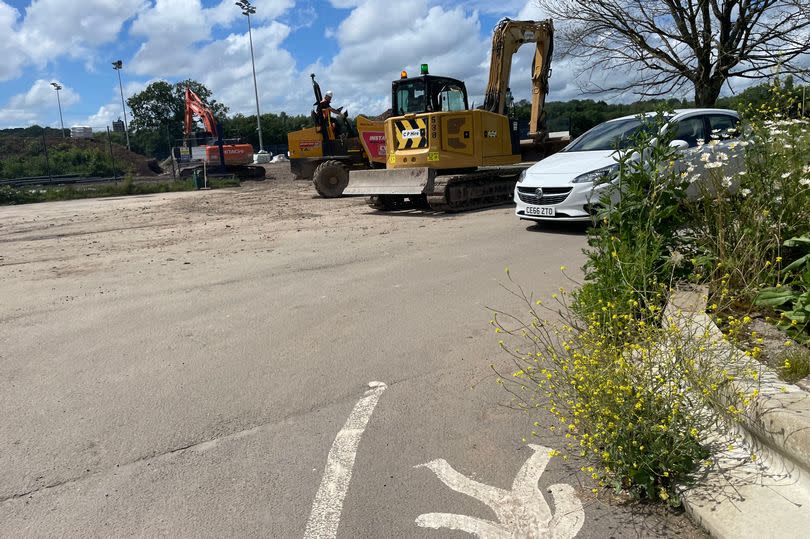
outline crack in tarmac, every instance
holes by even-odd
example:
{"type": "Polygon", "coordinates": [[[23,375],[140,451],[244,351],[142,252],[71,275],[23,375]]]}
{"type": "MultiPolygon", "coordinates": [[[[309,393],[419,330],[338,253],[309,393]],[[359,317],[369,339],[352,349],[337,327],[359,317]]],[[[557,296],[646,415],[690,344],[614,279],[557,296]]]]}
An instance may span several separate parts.
{"type": "MultiPolygon", "coordinates": [[[[146,462],[165,460],[188,451],[204,452],[224,442],[235,440],[258,434],[275,426],[281,425],[291,420],[305,417],[312,414],[317,413],[335,405],[355,401],[358,391],[340,396],[334,400],[323,402],[311,407],[307,410],[296,411],[280,419],[268,421],[248,428],[200,441],[196,441],[161,453],[139,457],[126,463],[109,466],[48,484],[25,492],[8,495],[0,497],[0,504],[4,504],[59,488],[66,485],[80,482],[108,474],[114,470],[130,470],[146,462]]],[[[410,380],[426,376],[432,373],[428,373],[417,376],[403,379],[387,384],[389,388],[410,380]]],[[[358,393],[362,394],[368,388],[366,387],[358,393]]]]}

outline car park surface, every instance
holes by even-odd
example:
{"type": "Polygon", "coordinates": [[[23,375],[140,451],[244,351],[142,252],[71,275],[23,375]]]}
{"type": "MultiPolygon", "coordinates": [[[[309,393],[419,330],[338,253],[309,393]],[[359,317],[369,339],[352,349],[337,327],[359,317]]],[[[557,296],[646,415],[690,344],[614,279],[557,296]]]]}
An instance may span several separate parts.
{"type": "MultiPolygon", "coordinates": [[[[468,494],[471,477],[489,489],[509,489],[524,467],[537,477],[539,452],[521,440],[552,448],[562,442],[550,436],[528,438],[535,418],[514,412],[489,365],[510,366],[489,326],[490,306],[517,312],[521,305],[503,289],[504,267],[539,295],[548,296],[568,282],[558,268],[567,263],[571,278],[578,278],[585,238],[581,230],[542,231],[514,220],[510,206],[454,215],[408,211],[381,213],[369,209],[362,199],[320,199],[309,182],[292,182],[287,165],[266,165],[271,180],[247,183],[241,188],[2,207],[0,319],[0,537],[300,537],[337,526],[337,537],[463,537],[457,531],[429,528],[433,512],[492,520],[492,510],[468,494]],[[450,467],[468,479],[460,484],[444,484],[450,467]],[[353,457],[352,474],[340,475],[344,461],[353,457]]],[[[540,476],[536,491],[547,498],[550,485],[571,485],[585,512],[580,537],[701,536],[685,517],[645,512],[620,502],[610,506],[579,482],[576,466],[555,458],[540,476]]]]}

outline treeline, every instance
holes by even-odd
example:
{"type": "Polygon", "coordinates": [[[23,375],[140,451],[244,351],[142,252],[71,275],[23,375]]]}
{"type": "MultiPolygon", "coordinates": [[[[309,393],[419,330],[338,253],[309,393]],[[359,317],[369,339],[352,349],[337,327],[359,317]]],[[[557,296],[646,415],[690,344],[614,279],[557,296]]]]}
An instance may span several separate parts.
{"type": "MultiPolygon", "coordinates": [[[[171,148],[182,144],[184,137],[185,95],[186,88],[190,88],[203,102],[223,128],[224,139],[240,139],[251,144],[258,150],[259,142],[257,126],[255,116],[245,116],[241,114],[230,116],[228,107],[214,99],[211,91],[204,84],[189,79],[174,84],[164,81],[153,82],[142,91],[126,99],[128,107],[132,112],[132,119],[130,123],[130,144],[133,152],[161,159],[170,156],[171,148]]],[[[286,145],[286,131],[298,129],[309,122],[308,116],[290,116],[283,112],[279,114],[263,114],[261,118],[263,141],[266,148],[276,145],[286,145]]],[[[125,135],[121,133],[114,133],[115,142],[125,143],[125,135]]],[[[200,142],[204,143],[204,137],[200,136],[200,142]]]]}
{"type": "MultiPolygon", "coordinates": [[[[183,123],[181,119],[167,122],[162,126],[152,127],[142,127],[130,133],[130,144],[132,151],[147,156],[163,159],[170,155],[172,148],[183,144],[183,123]]],[[[303,126],[311,126],[310,116],[298,115],[289,115],[282,112],[278,114],[268,113],[261,116],[263,146],[276,152],[287,145],[287,132],[299,129],[303,126]]],[[[258,151],[259,143],[256,115],[248,116],[237,114],[230,117],[226,116],[218,119],[223,127],[223,139],[235,139],[249,143],[258,151]]],[[[125,133],[112,133],[113,141],[126,146],[125,133]]],[[[199,143],[204,144],[205,138],[200,130],[199,143]]],[[[107,138],[106,132],[93,136],[107,138]]]]}
{"type": "MultiPolygon", "coordinates": [[[[672,100],[650,100],[627,104],[609,104],[604,101],[584,100],[575,100],[564,102],[547,102],[545,108],[549,131],[570,131],[572,137],[578,136],[594,126],[611,119],[655,110],[662,107],[675,108],[683,108],[693,105],[685,100],[670,99],[672,100]]],[[[531,103],[525,100],[520,100],[515,106],[518,120],[528,120],[530,116],[531,103]]]]}
{"type": "MultiPolygon", "coordinates": [[[[545,107],[549,131],[570,131],[572,136],[576,137],[591,128],[605,121],[619,117],[652,111],[662,108],[687,108],[694,107],[694,101],[670,99],[668,100],[649,100],[626,104],[609,104],[604,101],[584,100],[574,100],[563,102],[547,102],[545,107]]],[[[765,83],[749,88],[734,96],[724,97],[717,100],[715,107],[736,110],[743,112],[748,107],[757,107],[769,100],[771,93],[771,83],[765,83]]],[[[810,102],[810,86],[796,85],[792,77],[787,77],[780,83],[784,95],[792,97],[797,106],[805,101],[810,102]]],[[[515,111],[519,120],[529,121],[531,105],[529,101],[521,100],[515,104],[515,111]]],[[[802,109],[807,114],[806,106],[802,109]]]]}
{"type": "MultiPolygon", "coordinates": [[[[170,155],[171,148],[182,144],[185,104],[184,97],[185,87],[190,87],[209,106],[223,126],[224,138],[241,140],[259,148],[258,134],[255,115],[229,114],[226,106],[212,99],[212,93],[201,83],[189,80],[174,84],[163,81],[152,83],[143,91],[129,98],[128,104],[133,113],[130,129],[130,144],[133,152],[142,155],[162,159],[170,155]]],[[[549,131],[570,131],[574,137],[600,123],[618,117],[646,112],[662,108],[685,108],[694,106],[690,100],[649,100],[626,104],[610,104],[604,101],[586,99],[563,102],[552,101],[545,104],[549,131]]],[[[0,177],[10,177],[41,174],[45,166],[44,156],[39,143],[33,139],[42,139],[43,131],[48,139],[62,138],[61,130],[31,126],[31,127],[0,130],[0,177]]],[[[275,153],[283,151],[287,142],[287,133],[312,125],[310,115],[290,115],[283,112],[263,114],[261,118],[264,147],[275,153]]],[[[110,168],[103,157],[105,149],[100,147],[74,152],[68,148],[58,149],[51,158],[61,172],[90,171],[95,174],[108,173],[110,168]]],[[[771,83],[764,83],[747,89],[736,96],[719,98],[716,107],[743,110],[750,106],[756,107],[769,100],[771,83]]],[[[795,85],[793,79],[789,77],[780,83],[784,95],[791,95],[798,104],[808,99],[810,87],[795,85]]],[[[521,99],[514,107],[518,119],[527,121],[530,114],[530,102],[521,99]]],[[[112,142],[121,146],[126,146],[125,133],[111,133],[112,142]]],[[[93,137],[99,142],[108,143],[107,133],[96,133],[93,137]]]]}

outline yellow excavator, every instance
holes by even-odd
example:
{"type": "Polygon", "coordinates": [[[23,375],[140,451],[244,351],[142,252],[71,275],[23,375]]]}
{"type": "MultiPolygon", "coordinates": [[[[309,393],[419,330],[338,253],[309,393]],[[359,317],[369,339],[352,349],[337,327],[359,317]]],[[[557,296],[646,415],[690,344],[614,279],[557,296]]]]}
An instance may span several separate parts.
{"type": "Polygon", "coordinates": [[[409,77],[405,71],[392,84],[392,117],[384,121],[387,153],[385,170],[352,170],[344,194],[368,196],[371,207],[384,210],[414,206],[443,211],[458,211],[503,203],[512,199],[514,186],[521,172],[530,166],[526,159],[537,160],[562,148],[568,140],[550,139],[543,110],[548,87],[553,41],[553,25],[551,21],[518,21],[504,19],[496,26],[493,37],[489,79],[483,107],[470,110],[464,81],[445,77],[430,75],[426,64],[422,64],[420,76],[409,77]],[[508,86],[513,56],[523,43],[534,43],[536,47],[532,71],[532,106],[528,140],[519,140],[517,120],[507,116],[511,98],[508,86]]]}

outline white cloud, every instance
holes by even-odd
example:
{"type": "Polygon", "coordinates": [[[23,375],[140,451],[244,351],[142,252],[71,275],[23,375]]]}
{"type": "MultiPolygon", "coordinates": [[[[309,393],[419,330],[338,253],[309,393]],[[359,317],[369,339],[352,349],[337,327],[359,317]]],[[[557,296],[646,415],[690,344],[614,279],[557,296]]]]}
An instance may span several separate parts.
{"type": "Polygon", "coordinates": [[[24,67],[31,64],[41,68],[63,57],[86,60],[99,46],[112,42],[118,37],[124,22],[134,16],[145,4],[145,0],[33,0],[23,14],[5,2],[0,0],[0,33],[3,37],[4,60],[0,66],[0,80],[9,80],[21,75],[24,67]]]}
{"type": "MultiPolygon", "coordinates": [[[[13,95],[4,107],[0,109],[0,125],[9,126],[24,124],[33,124],[39,121],[44,111],[48,111],[47,116],[52,119],[51,125],[58,126],[58,103],[55,89],[51,86],[51,82],[59,82],[40,79],[35,81],[27,92],[13,95]]],[[[70,87],[63,85],[59,93],[59,97],[64,112],[67,107],[77,104],[80,100],[78,93],[70,87]]]]}
{"type": "Polygon", "coordinates": [[[111,126],[113,122],[119,119],[122,119],[122,111],[120,103],[111,103],[100,107],[96,113],[88,117],[81,125],[84,125],[92,127],[96,130],[102,130],[107,126],[111,126]]]}
{"type": "MultiPolygon", "coordinates": [[[[330,0],[337,7],[355,8],[333,33],[341,48],[329,63],[319,62],[309,68],[319,74],[319,80],[324,88],[331,87],[336,91],[336,103],[375,115],[390,106],[390,81],[397,77],[400,69],[416,70],[423,61],[429,63],[431,72],[465,80],[472,101],[480,106],[488,77],[492,34],[492,28],[485,29],[485,35],[481,37],[480,18],[475,8],[491,13],[503,14],[517,20],[541,20],[547,18],[532,0],[508,0],[497,3],[482,0],[462,3],[448,1],[432,2],[416,0],[400,5],[394,13],[386,0],[330,0]]],[[[564,100],[582,97],[576,78],[577,70],[568,62],[553,58],[548,100],[564,100]]],[[[516,99],[529,99],[531,91],[531,64],[534,51],[534,45],[524,45],[513,59],[511,86],[516,99]]]]}
{"type": "MultiPolygon", "coordinates": [[[[77,119],[76,125],[92,126],[95,130],[102,130],[107,126],[111,126],[112,122],[123,118],[121,98],[121,90],[117,83],[110,87],[109,102],[99,107],[97,112],[85,118],[77,119]]],[[[123,86],[124,100],[143,90],[151,83],[160,79],[149,79],[151,80],[124,81],[123,86]]],[[[127,107],[127,116],[128,122],[132,120],[131,111],[127,107]]]]}
{"type": "Polygon", "coordinates": [[[38,79],[26,93],[16,95],[11,98],[8,103],[11,108],[27,108],[36,109],[42,107],[49,106],[57,100],[55,88],[51,86],[51,82],[55,82],[63,87],[59,92],[59,98],[63,107],[66,107],[78,103],[80,100],[79,95],[72,89],[56,81],[47,81],[43,79],[38,79]]]}
{"type": "MultiPolygon", "coordinates": [[[[390,106],[390,81],[397,78],[401,69],[416,70],[421,63],[429,63],[431,72],[466,80],[471,90],[482,92],[487,74],[481,64],[487,60],[489,46],[486,38],[481,39],[478,13],[459,6],[448,8],[438,5],[430,5],[427,0],[414,0],[397,4],[397,9],[393,10],[388,0],[332,0],[332,4],[339,7],[353,7],[352,11],[334,32],[340,48],[330,61],[320,61],[306,70],[315,72],[322,86],[332,88],[336,93],[336,101],[358,112],[377,114],[390,106]]],[[[302,98],[308,105],[312,96],[307,92],[302,98]]]]}
{"type": "MultiPolygon", "coordinates": [[[[255,107],[247,22],[232,1],[223,2],[211,9],[201,9],[199,0],[158,0],[153,8],[142,12],[134,22],[132,28],[132,34],[144,38],[144,42],[131,61],[132,71],[139,75],[156,76],[174,80],[190,78],[198,80],[211,89],[216,99],[230,107],[232,112],[250,113],[255,107]],[[216,41],[211,39],[212,22],[240,30],[216,41]],[[194,39],[178,40],[177,35],[194,36],[194,39]],[[193,12],[176,24],[181,14],[193,12]]],[[[291,32],[291,27],[271,19],[285,13],[294,4],[287,0],[253,2],[257,9],[252,31],[256,70],[263,112],[277,111],[276,106],[287,101],[287,97],[293,89],[291,83],[295,77],[295,59],[281,45],[291,32]]]]}
{"type": "Polygon", "coordinates": [[[17,127],[21,125],[33,125],[37,123],[37,114],[33,111],[21,109],[3,108],[0,111],[0,127],[17,127]]]}
{"type": "Polygon", "coordinates": [[[336,8],[345,9],[354,8],[362,4],[364,0],[329,0],[329,2],[332,6],[336,8]]]}
{"type": "MultiPolygon", "coordinates": [[[[204,48],[196,60],[193,71],[215,94],[216,98],[231,107],[234,112],[240,111],[247,112],[254,110],[255,102],[248,36],[246,34],[230,34],[225,40],[213,43],[204,48]],[[218,62],[220,66],[217,70],[207,69],[211,62],[218,62]]],[[[292,55],[281,47],[281,43],[288,36],[290,28],[276,21],[271,24],[254,29],[253,34],[254,51],[258,52],[255,57],[255,65],[262,108],[262,112],[279,112],[274,107],[270,107],[268,102],[275,104],[286,102],[290,93],[295,91],[291,84],[295,77],[295,61],[292,55]]]]}
{"type": "Polygon", "coordinates": [[[17,77],[21,72],[21,68],[24,64],[26,55],[18,34],[16,30],[17,23],[20,16],[19,12],[14,8],[4,2],[0,1],[0,35],[4,36],[4,48],[7,52],[4,55],[4,61],[0,63],[0,80],[8,80],[17,77]]]}
{"type": "MultiPolygon", "coordinates": [[[[535,3],[531,0],[502,0],[496,1],[488,0],[466,0],[464,3],[468,8],[491,14],[500,15],[517,20],[526,20],[525,16],[517,15],[526,4],[532,5],[535,3]]],[[[450,6],[459,3],[453,0],[442,0],[441,4],[450,6]]]]}
{"type": "MultiPolygon", "coordinates": [[[[169,52],[173,49],[183,49],[194,43],[210,41],[212,32],[215,26],[226,28],[236,25],[241,19],[247,31],[247,21],[233,0],[223,0],[213,8],[204,8],[199,0],[156,0],[153,6],[142,10],[132,24],[131,34],[145,38],[147,51],[143,56],[150,56],[149,51],[161,45],[169,46],[161,52],[169,52]],[[178,41],[178,36],[184,37],[178,41]]],[[[256,13],[250,17],[253,25],[275,20],[294,5],[293,0],[256,0],[252,3],[256,8],[256,13]]]]}
{"type": "Polygon", "coordinates": [[[543,20],[549,18],[548,14],[543,10],[539,6],[534,0],[522,0],[522,2],[517,2],[523,4],[515,18],[519,20],[543,20]]]}
{"type": "Polygon", "coordinates": [[[19,31],[19,39],[28,45],[24,51],[29,60],[37,65],[42,66],[64,55],[74,58],[81,58],[90,50],[101,45],[114,41],[118,36],[124,23],[145,6],[144,0],[83,0],[79,2],[72,0],[34,0],[26,10],[24,19],[19,31]]]}
{"type": "MultiPolygon", "coordinates": [[[[274,20],[278,18],[296,5],[295,0],[251,0],[251,4],[256,8],[256,13],[250,17],[252,22],[266,22],[274,20]]],[[[228,25],[243,17],[240,10],[235,4],[235,0],[223,0],[216,7],[204,10],[210,13],[213,23],[221,25],[228,25]]]]}
{"type": "Polygon", "coordinates": [[[157,0],[155,4],[149,8],[142,10],[132,24],[131,34],[147,38],[146,46],[154,42],[169,47],[162,52],[170,53],[175,48],[183,49],[183,44],[208,40],[214,26],[212,22],[218,17],[207,18],[207,15],[220,15],[219,8],[203,10],[200,0],[157,0]]]}

